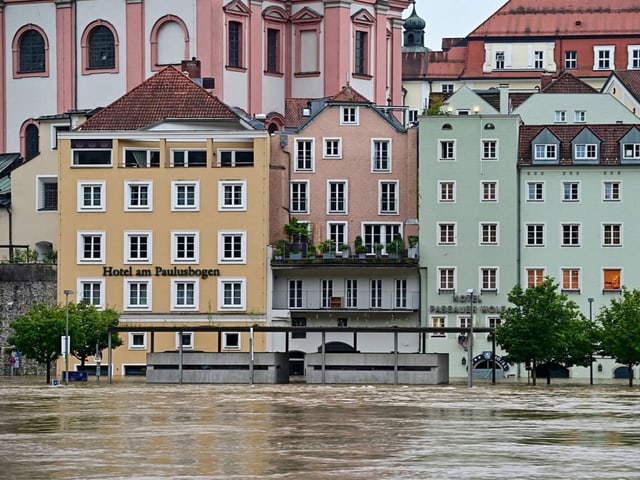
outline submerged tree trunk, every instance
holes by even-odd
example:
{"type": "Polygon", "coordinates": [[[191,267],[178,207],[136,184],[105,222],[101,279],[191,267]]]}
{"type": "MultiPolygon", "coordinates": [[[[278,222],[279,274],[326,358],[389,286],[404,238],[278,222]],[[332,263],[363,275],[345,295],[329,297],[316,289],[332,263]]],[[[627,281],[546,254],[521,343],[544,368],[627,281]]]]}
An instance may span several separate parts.
{"type": "Polygon", "coordinates": [[[547,385],[550,385],[551,383],[551,362],[548,362],[546,363],[547,367],[547,375],[546,379],[547,381],[547,385]]]}
{"type": "Polygon", "coordinates": [[[49,359],[46,364],[46,384],[50,384],[51,374],[50,370],[51,368],[51,362],[49,359]]]}
{"type": "Polygon", "coordinates": [[[628,366],[628,386],[631,387],[633,386],[633,374],[632,363],[629,363],[628,366]]]}
{"type": "Polygon", "coordinates": [[[533,386],[536,386],[536,366],[537,366],[535,361],[533,361],[531,365],[531,369],[532,383],[533,386]]]}

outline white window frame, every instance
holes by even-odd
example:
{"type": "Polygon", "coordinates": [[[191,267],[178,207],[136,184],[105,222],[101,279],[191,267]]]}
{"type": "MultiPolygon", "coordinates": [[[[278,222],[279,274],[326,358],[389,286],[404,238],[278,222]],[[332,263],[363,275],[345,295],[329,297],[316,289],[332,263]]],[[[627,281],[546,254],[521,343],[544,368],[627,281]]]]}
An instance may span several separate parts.
{"type": "Polygon", "coordinates": [[[382,308],[383,304],[384,290],[384,283],[382,279],[370,279],[369,286],[370,308],[375,309],[382,308]]]}
{"type": "Polygon", "coordinates": [[[452,266],[438,266],[437,269],[437,278],[436,280],[437,284],[438,292],[452,292],[456,291],[457,279],[457,271],[456,267],[452,266]]]}
{"type": "Polygon", "coordinates": [[[244,230],[226,230],[218,232],[218,263],[223,264],[246,264],[247,260],[247,232],[244,230]],[[234,256],[230,257],[225,257],[225,242],[226,238],[231,238],[240,237],[239,257],[234,256]]]}
{"type": "Polygon", "coordinates": [[[246,180],[218,180],[218,211],[247,211],[247,184],[246,180]],[[227,198],[226,194],[228,189],[232,189],[231,202],[227,203],[227,198]],[[236,203],[236,189],[240,189],[240,198],[239,203],[236,203]]]}
{"type": "Polygon", "coordinates": [[[123,284],[123,307],[125,310],[146,311],[152,311],[152,304],[153,282],[151,278],[141,278],[131,279],[125,278],[123,284]],[[146,289],[146,303],[132,304],[131,301],[131,290],[133,285],[145,285],[146,289]]]}
{"type": "Polygon", "coordinates": [[[506,52],[504,51],[496,51],[494,56],[495,68],[497,70],[504,70],[505,68],[506,56],[506,52]]]}
{"type": "Polygon", "coordinates": [[[199,311],[199,285],[200,279],[196,277],[175,277],[171,279],[171,311],[199,311]],[[178,285],[193,285],[193,304],[178,304],[178,285]]]}
{"type": "Polygon", "coordinates": [[[348,180],[331,179],[327,180],[326,189],[326,212],[330,215],[341,215],[348,214],[349,210],[348,200],[349,196],[348,180]],[[332,188],[335,186],[336,190],[336,197],[335,204],[341,204],[343,208],[332,208],[332,203],[334,203],[332,188]]]}
{"type": "Polygon", "coordinates": [[[345,296],[346,308],[358,308],[358,279],[345,279],[345,296]]]}
{"type": "Polygon", "coordinates": [[[153,231],[124,231],[124,257],[123,262],[126,264],[151,264],[153,260],[153,231]],[[134,237],[143,237],[147,238],[147,257],[133,258],[131,255],[131,242],[134,237]]]}
{"type": "Polygon", "coordinates": [[[481,222],[479,231],[480,239],[480,245],[487,246],[495,246],[499,245],[499,222],[481,222]],[[485,241],[485,229],[488,236],[485,241]]]}
{"type": "Polygon", "coordinates": [[[545,183],[541,181],[532,181],[526,182],[527,198],[526,202],[544,202],[545,196],[545,183]],[[532,195],[531,187],[535,187],[535,190],[532,195]]]}
{"type": "Polygon", "coordinates": [[[298,309],[302,308],[303,304],[303,298],[304,294],[303,287],[303,279],[289,279],[287,283],[287,295],[288,307],[291,309],[298,309]]]}
{"type": "Polygon", "coordinates": [[[315,172],[315,138],[296,138],[294,142],[294,172],[315,172]],[[309,151],[310,158],[304,158],[300,156],[300,145],[303,144],[307,144],[307,142],[310,146],[310,153],[309,151]],[[299,162],[304,162],[304,165],[301,167],[299,162]],[[308,162],[308,166],[305,164],[308,162]]]}
{"type": "Polygon", "coordinates": [[[355,106],[340,106],[340,125],[359,125],[359,107],[355,106]]]}
{"type": "Polygon", "coordinates": [[[623,224],[619,222],[609,222],[605,223],[602,223],[602,247],[621,247],[623,244],[623,224]],[[608,232],[608,229],[614,230],[612,229],[617,228],[618,240],[617,244],[615,241],[615,236],[612,231],[608,232]]]}
{"type": "Polygon", "coordinates": [[[223,311],[242,311],[246,310],[246,293],[247,295],[246,286],[246,278],[242,277],[218,277],[218,310],[223,311]],[[240,289],[240,302],[237,304],[225,304],[225,285],[239,285],[240,289]]]}
{"type": "Polygon", "coordinates": [[[557,159],[558,144],[534,144],[534,160],[553,160],[557,159]]]}
{"type": "Polygon", "coordinates": [[[394,282],[394,307],[397,309],[408,309],[408,282],[406,278],[396,278],[394,282]]]}
{"type": "Polygon", "coordinates": [[[335,222],[327,222],[327,238],[333,240],[336,248],[339,252],[341,250],[341,246],[348,243],[348,222],[335,222]]]}
{"type": "Polygon", "coordinates": [[[602,46],[594,45],[593,48],[594,53],[594,57],[593,70],[598,71],[606,70],[607,71],[611,70],[611,71],[615,70],[615,46],[602,46]]]}
{"type": "Polygon", "coordinates": [[[216,167],[223,168],[238,168],[253,167],[255,164],[255,154],[251,159],[251,163],[244,161],[237,161],[237,153],[247,152],[254,153],[254,149],[246,149],[240,148],[232,149],[226,148],[216,149],[216,167]],[[223,163],[227,160],[223,157],[225,157],[227,153],[230,154],[230,160],[228,164],[223,163]]]}
{"type": "Polygon", "coordinates": [[[371,138],[371,172],[376,173],[388,173],[392,171],[392,157],[393,147],[391,138],[371,138]],[[382,154],[382,145],[386,145],[386,158],[382,154]]]}
{"type": "Polygon", "coordinates": [[[499,143],[497,139],[482,139],[481,144],[481,153],[480,153],[482,161],[497,161],[499,157],[499,151],[498,149],[499,143]],[[488,147],[489,150],[493,150],[493,155],[486,156],[486,151],[488,147]]]}
{"type": "Polygon", "coordinates": [[[584,144],[574,144],[574,160],[594,160],[598,159],[598,144],[584,144]]]}
{"type": "Polygon", "coordinates": [[[338,137],[323,137],[323,159],[327,159],[334,160],[342,159],[342,138],[338,137]],[[331,150],[328,148],[332,146],[331,150]]]}
{"type": "Polygon", "coordinates": [[[577,69],[578,64],[577,63],[577,51],[575,50],[569,50],[564,52],[564,68],[573,70],[577,69]]]}
{"type": "Polygon", "coordinates": [[[147,332],[128,332],[128,350],[147,350],[147,332]],[[134,345],[134,339],[139,336],[143,337],[142,338],[142,344],[138,345],[134,345]]]}
{"type": "Polygon", "coordinates": [[[499,267],[495,266],[481,266],[480,269],[480,284],[481,292],[487,292],[496,293],[498,292],[499,278],[499,267]]]}
{"type": "Polygon", "coordinates": [[[544,69],[544,51],[542,50],[536,50],[534,51],[533,52],[533,68],[536,69],[544,69]]]}
{"type": "Polygon", "coordinates": [[[579,202],[580,200],[581,187],[580,182],[574,181],[568,181],[566,182],[562,182],[562,202],[579,202]],[[569,192],[567,192],[567,188],[569,188],[569,192]]]}
{"type": "Polygon", "coordinates": [[[581,223],[570,222],[568,223],[562,223],[560,227],[560,245],[563,247],[581,247],[582,233],[581,223]]]}
{"type": "Polygon", "coordinates": [[[56,212],[59,210],[58,199],[58,195],[56,195],[56,209],[51,209],[45,208],[46,204],[45,199],[45,185],[53,184],[58,185],[58,175],[36,175],[36,212],[56,212]]]}
{"type": "Polygon", "coordinates": [[[78,302],[85,300],[91,305],[93,305],[100,310],[104,309],[105,303],[105,294],[106,282],[105,278],[87,278],[78,278],[76,282],[76,298],[78,302]],[[99,301],[96,303],[92,292],[92,298],[88,300],[84,297],[84,286],[87,285],[98,286],[99,301]]]}
{"type": "Polygon", "coordinates": [[[80,180],[77,184],[77,212],[102,212],[106,211],[106,182],[103,180],[94,180],[90,181],[86,180],[80,180]],[[97,189],[99,193],[98,203],[86,205],[84,201],[85,199],[85,191],[88,187],[92,190],[97,189]]]}
{"type": "Polygon", "coordinates": [[[579,292],[581,284],[581,269],[576,267],[561,267],[560,273],[561,273],[560,279],[562,292],[579,292]],[[578,277],[576,281],[578,285],[574,285],[572,273],[576,272],[578,277]],[[565,272],[569,273],[569,285],[565,284],[565,272]]]}
{"type": "Polygon", "coordinates": [[[378,210],[379,215],[399,215],[400,191],[399,180],[379,180],[378,187],[378,210]],[[384,199],[385,194],[388,196],[392,195],[394,197],[389,199],[385,202],[384,199]],[[387,189],[391,188],[392,192],[384,192],[385,186],[387,189]],[[384,208],[386,203],[387,208],[384,208]],[[390,206],[393,208],[388,208],[390,206]]]}
{"type": "Polygon", "coordinates": [[[176,350],[180,350],[181,347],[183,351],[184,350],[193,350],[195,343],[195,336],[194,332],[190,331],[176,331],[175,334],[175,344],[176,350]],[[189,342],[184,342],[186,338],[189,342]]]}
{"type": "Polygon", "coordinates": [[[171,211],[200,211],[200,184],[199,180],[173,180],[171,183],[171,211]],[[194,192],[193,204],[186,203],[184,204],[178,204],[178,189],[183,187],[192,187],[194,192]]]}
{"type": "MultiPolygon", "coordinates": [[[[431,321],[430,323],[433,329],[439,328],[443,328],[442,329],[446,328],[447,317],[443,315],[436,315],[430,317],[431,321]]],[[[439,337],[441,338],[446,337],[446,333],[443,331],[434,331],[431,333],[431,337],[439,337]]]]}
{"type": "Polygon", "coordinates": [[[122,161],[121,165],[127,167],[126,160],[126,156],[129,151],[145,152],[146,156],[144,165],[139,165],[128,167],[129,168],[149,168],[152,166],[151,157],[151,153],[158,153],[158,162],[160,161],[159,157],[160,153],[159,149],[136,148],[126,147],[128,148],[123,148],[122,161]]]}
{"type": "Polygon", "coordinates": [[[525,226],[525,236],[524,240],[527,247],[544,247],[546,244],[546,225],[543,223],[527,223],[525,226]],[[533,234],[534,234],[532,242],[529,233],[530,227],[534,229],[533,234]]]}
{"type": "Polygon", "coordinates": [[[622,199],[622,181],[603,181],[602,198],[603,202],[620,202],[622,199]]]}
{"type": "Polygon", "coordinates": [[[208,156],[206,148],[170,148],[170,168],[187,168],[197,166],[195,167],[206,168],[208,161],[208,156]],[[205,164],[203,165],[197,163],[194,165],[190,165],[189,158],[191,152],[196,153],[205,153],[205,164]],[[184,165],[176,166],[175,157],[176,152],[184,153],[184,165]]]}
{"type": "Polygon", "coordinates": [[[438,139],[438,161],[455,161],[456,157],[457,143],[455,139],[438,139]]]}
{"type": "Polygon", "coordinates": [[[454,93],[454,88],[455,88],[454,84],[450,83],[442,83],[440,88],[442,93],[454,93]]]}
{"type": "Polygon", "coordinates": [[[298,180],[290,182],[290,200],[289,209],[290,213],[300,213],[304,214],[309,213],[310,191],[310,182],[307,180],[298,180]],[[302,199],[303,196],[298,187],[298,192],[294,192],[294,186],[301,186],[304,185],[304,199],[302,199]],[[303,205],[304,208],[300,208],[302,203],[303,205]],[[293,201],[297,199],[297,202],[293,201]]]}
{"type": "Polygon", "coordinates": [[[200,248],[199,243],[199,231],[171,231],[171,264],[195,264],[199,263],[199,252],[200,248]],[[194,253],[192,258],[188,257],[182,258],[178,258],[178,237],[194,237],[194,253]]]}
{"type": "Polygon", "coordinates": [[[575,110],[574,113],[574,122],[577,123],[586,123],[586,111],[584,110],[575,110]]]}
{"type": "Polygon", "coordinates": [[[453,246],[457,244],[457,222],[438,222],[437,227],[437,245],[449,246],[453,246]],[[449,240],[450,234],[452,234],[452,240],[449,240]],[[444,231],[446,226],[446,232],[444,231]]]}
{"type": "Polygon", "coordinates": [[[77,231],[77,264],[105,264],[106,240],[106,231],[77,231]],[[85,237],[96,237],[100,238],[100,255],[96,258],[85,258],[84,253],[84,241],[85,237]]]}
{"type": "Polygon", "coordinates": [[[456,180],[442,180],[438,182],[438,203],[455,203],[456,199],[456,180]]]}
{"type": "Polygon", "coordinates": [[[636,44],[634,45],[627,45],[627,55],[628,59],[627,64],[627,70],[635,70],[640,69],[640,45],[636,44]]]}
{"type": "Polygon", "coordinates": [[[554,113],[554,122],[557,123],[567,123],[566,110],[556,110],[554,113]]]}
{"type": "Polygon", "coordinates": [[[153,182],[149,181],[124,181],[124,194],[125,198],[124,203],[125,207],[125,211],[152,211],[153,207],[153,182]],[[147,204],[133,205],[132,198],[132,187],[147,187],[147,197],[148,201],[147,204]]]}
{"type": "Polygon", "coordinates": [[[242,341],[241,332],[222,332],[222,350],[240,350],[242,345],[242,341]],[[229,341],[231,336],[237,337],[237,344],[233,344],[229,341]]]}
{"type": "Polygon", "coordinates": [[[71,149],[71,163],[72,167],[79,168],[105,168],[113,166],[113,152],[112,148],[99,148],[87,149],[82,148],[78,149],[71,149]],[[78,158],[81,153],[86,153],[89,152],[109,152],[109,163],[89,164],[80,164],[78,158]]]}
{"type": "Polygon", "coordinates": [[[640,159],[640,143],[626,143],[622,145],[623,159],[640,159]]]}
{"type": "Polygon", "coordinates": [[[481,181],[480,198],[481,202],[487,202],[489,203],[498,202],[498,180],[493,180],[491,181],[481,181]],[[491,184],[493,187],[493,198],[486,195],[487,189],[491,184]]]}

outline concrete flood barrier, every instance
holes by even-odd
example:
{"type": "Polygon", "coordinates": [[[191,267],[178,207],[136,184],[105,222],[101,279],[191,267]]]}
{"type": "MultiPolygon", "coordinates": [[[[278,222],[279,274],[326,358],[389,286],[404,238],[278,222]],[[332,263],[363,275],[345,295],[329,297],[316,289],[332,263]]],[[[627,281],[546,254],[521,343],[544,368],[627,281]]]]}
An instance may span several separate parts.
{"type": "Polygon", "coordinates": [[[222,353],[192,352],[177,352],[147,353],[146,383],[218,383],[222,384],[261,383],[266,384],[289,383],[289,355],[285,353],[257,353],[243,352],[226,352],[222,353]]]}
{"type": "Polygon", "coordinates": [[[333,384],[345,383],[358,384],[370,383],[375,384],[445,384],[449,382],[449,374],[448,367],[449,363],[448,354],[438,353],[324,353],[306,353],[305,358],[305,376],[307,383],[322,384],[322,383],[333,384]]]}

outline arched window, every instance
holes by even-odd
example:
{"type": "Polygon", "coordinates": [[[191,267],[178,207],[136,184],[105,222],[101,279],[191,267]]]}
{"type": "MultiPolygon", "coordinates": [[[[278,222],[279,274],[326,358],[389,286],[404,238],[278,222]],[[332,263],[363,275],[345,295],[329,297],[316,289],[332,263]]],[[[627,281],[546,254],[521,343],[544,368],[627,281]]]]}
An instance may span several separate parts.
{"type": "Polygon", "coordinates": [[[41,34],[33,29],[29,29],[20,37],[19,44],[19,73],[45,72],[45,42],[41,34]]]}
{"type": "Polygon", "coordinates": [[[151,70],[158,70],[167,64],[179,65],[183,59],[190,59],[189,50],[189,36],[188,29],[184,21],[178,17],[171,15],[166,15],[158,20],[153,27],[150,35],[151,45],[151,70]]]}
{"type": "Polygon", "coordinates": [[[39,154],[39,130],[36,124],[31,123],[26,126],[24,133],[24,154],[25,160],[29,160],[33,158],[39,154]]]}
{"type": "Polygon", "coordinates": [[[98,25],[90,31],[88,38],[88,69],[111,69],[115,68],[115,43],[114,36],[110,29],[103,25],[98,25]]]}

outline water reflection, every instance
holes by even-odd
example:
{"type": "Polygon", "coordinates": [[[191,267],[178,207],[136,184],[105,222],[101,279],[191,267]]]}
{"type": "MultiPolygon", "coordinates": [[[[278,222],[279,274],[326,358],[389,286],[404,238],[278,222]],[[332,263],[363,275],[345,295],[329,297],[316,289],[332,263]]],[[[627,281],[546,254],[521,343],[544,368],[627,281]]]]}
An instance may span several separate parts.
{"type": "Polygon", "coordinates": [[[534,387],[518,385],[478,386],[418,386],[224,385],[147,385],[138,383],[88,384],[55,388],[33,383],[0,380],[0,476],[10,479],[174,478],[191,479],[368,479],[637,479],[640,471],[636,457],[640,443],[640,415],[634,410],[640,399],[639,391],[621,386],[568,386],[534,387]]]}

